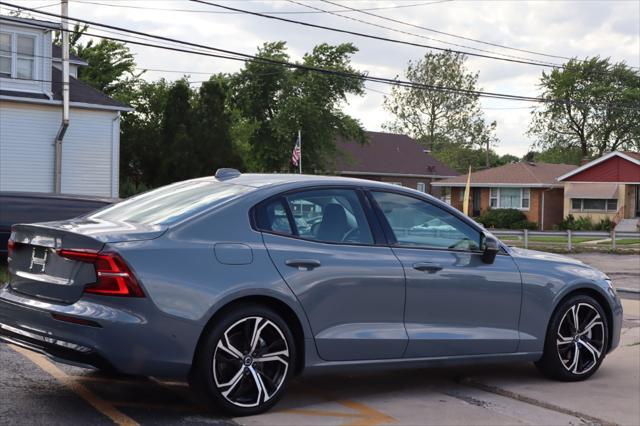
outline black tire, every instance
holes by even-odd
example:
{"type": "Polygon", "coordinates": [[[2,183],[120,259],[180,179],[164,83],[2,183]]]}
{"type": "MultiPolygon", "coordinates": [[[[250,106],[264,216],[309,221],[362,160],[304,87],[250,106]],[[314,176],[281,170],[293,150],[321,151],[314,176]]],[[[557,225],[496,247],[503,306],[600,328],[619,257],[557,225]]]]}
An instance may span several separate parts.
{"type": "Polygon", "coordinates": [[[259,414],[272,408],[282,396],[288,383],[295,371],[296,351],[293,335],[285,321],[273,310],[260,305],[250,304],[236,307],[226,312],[217,319],[214,325],[207,330],[200,345],[190,374],[189,381],[192,390],[199,394],[203,392],[215,405],[227,414],[233,416],[243,416],[259,414]],[[252,345],[251,340],[256,340],[254,352],[248,351],[252,345]],[[254,339],[255,330],[259,330],[259,339],[254,339]],[[263,355],[278,355],[263,358],[263,355]],[[238,352],[242,353],[242,358],[238,358],[238,352]]]}
{"type": "Polygon", "coordinates": [[[534,364],[546,377],[562,381],[579,381],[587,379],[597,371],[605,357],[608,347],[608,327],[607,318],[603,309],[599,303],[590,296],[579,294],[568,298],[559,305],[552,315],[546,335],[543,355],[541,359],[534,364]],[[578,316],[578,330],[573,326],[576,311],[578,316]],[[584,330],[589,326],[591,326],[588,332],[584,330]]]}

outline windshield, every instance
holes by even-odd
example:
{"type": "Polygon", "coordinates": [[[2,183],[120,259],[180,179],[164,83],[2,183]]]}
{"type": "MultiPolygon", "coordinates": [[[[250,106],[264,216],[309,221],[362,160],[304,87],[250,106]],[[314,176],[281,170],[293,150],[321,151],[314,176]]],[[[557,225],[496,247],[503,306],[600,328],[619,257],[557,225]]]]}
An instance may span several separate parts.
{"type": "Polygon", "coordinates": [[[215,205],[222,203],[254,189],[246,186],[221,183],[216,181],[206,180],[180,182],[156,189],[131,198],[99,211],[89,216],[90,219],[120,222],[130,222],[148,225],[170,225],[215,205]]]}

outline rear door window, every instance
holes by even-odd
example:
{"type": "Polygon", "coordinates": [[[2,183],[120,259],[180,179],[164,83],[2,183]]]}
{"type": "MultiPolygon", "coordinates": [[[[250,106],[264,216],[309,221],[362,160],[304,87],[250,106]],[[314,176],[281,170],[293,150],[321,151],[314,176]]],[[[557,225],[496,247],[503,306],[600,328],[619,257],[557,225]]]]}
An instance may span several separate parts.
{"type": "Polygon", "coordinates": [[[373,244],[374,240],[363,208],[356,192],[348,189],[319,189],[293,193],[266,204],[259,209],[258,223],[261,230],[270,232],[296,235],[300,238],[323,242],[350,244],[373,244]],[[283,206],[287,208],[288,212],[282,210],[283,206]]]}

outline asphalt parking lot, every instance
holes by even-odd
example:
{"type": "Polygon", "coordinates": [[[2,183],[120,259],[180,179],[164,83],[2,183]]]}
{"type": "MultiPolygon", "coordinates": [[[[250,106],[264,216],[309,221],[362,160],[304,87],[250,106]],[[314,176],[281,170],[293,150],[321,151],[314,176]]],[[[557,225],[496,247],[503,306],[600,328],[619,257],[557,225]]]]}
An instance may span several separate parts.
{"type": "Polygon", "coordinates": [[[529,424],[550,425],[613,424],[640,425],[640,301],[625,299],[625,323],[620,347],[607,357],[602,367],[591,380],[579,383],[557,383],[541,377],[532,365],[484,366],[411,370],[319,376],[295,380],[285,398],[272,411],[262,416],[233,419],[225,418],[193,397],[185,383],[161,381],[153,378],[106,376],[96,372],[54,363],[44,357],[0,342],[0,425],[108,424],[131,425],[159,424],[326,425],[384,425],[389,424],[424,425],[502,425],[529,424]]]}

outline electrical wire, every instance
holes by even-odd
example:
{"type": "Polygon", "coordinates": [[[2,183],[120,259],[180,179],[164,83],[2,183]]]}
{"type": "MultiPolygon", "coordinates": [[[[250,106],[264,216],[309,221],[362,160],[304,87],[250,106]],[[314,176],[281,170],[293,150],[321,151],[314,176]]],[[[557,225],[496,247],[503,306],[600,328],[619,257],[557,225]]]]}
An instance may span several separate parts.
{"type": "Polygon", "coordinates": [[[214,3],[203,0],[188,0],[197,3],[206,4],[215,7],[244,13],[265,18],[319,29],[346,34],[382,41],[398,44],[406,45],[441,51],[447,51],[481,58],[535,66],[546,67],[562,68],[561,66],[551,65],[539,62],[535,62],[494,56],[464,51],[455,50],[412,42],[395,39],[338,28],[321,25],[285,18],[278,16],[273,16],[247,10],[235,8],[230,6],[214,3]]]}
{"type": "MultiPolygon", "coordinates": [[[[289,62],[251,55],[239,52],[194,43],[117,27],[81,19],[69,17],[69,20],[115,29],[126,32],[195,47],[201,49],[213,50],[220,53],[216,54],[197,50],[190,50],[177,47],[154,44],[140,41],[136,41],[90,33],[85,33],[86,35],[139,45],[174,51],[249,63],[258,63],[282,66],[289,68],[345,78],[382,83],[400,87],[436,91],[447,93],[457,93],[470,96],[509,100],[549,103],[578,104],[574,101],[569,99],[552,99],[464,89],[439,86],[368,75],[315,67],[302,64],[289,62]]],[[[7,17],[3,17],[3,19],[24,24],[24,20],[7,17]]],[[[33,27],[50,28],[42,24],[30,23],[33,27]]],[[[640,109],[612,105],[608,105],[617,108],[638,110],[640,109]]],[[[37,11],[37,13],[48,15],[54,15],[47,12],[37,11]]],[[[14,6],[5,2],[0,2],[5,5],[14,6]]]]}
{"type": "MultiPolygon", "coordinates": [[[[177,12],[196,13],[219,14],[242,14],[242,12],[223,11],[201,10],[174,8],[147,7],[130,5],[130,4],[122,5],[124,4],[105,3],[83,0],[74,0],[80,4],[89,4],[109,7],[134,9],[143,10],[152,10],[177,12]]],[[[403,4],[391,6],[364,8],[359,10],[368,11],[372,11],[398,9],[425,6],[441,3],[450,2],[454,0],[438,0],[437,1],[409,4],[403,4]]],[[[312,11],[262,11],[261,13],[272,15],[286,15],[309,14],[318,14],[324,12],[312,11]]],[[[341,10],[336,10],[332,12],[344,12],[348,13],[353,12],[343,7],[341,10]]]]}
{"type": "Polygon", "coordinates": [[[563,56],[545,53],[524,49],[512,47],[500,44],[458,35],[414,24],[372,13],[363,9],[357,9],[328,0],[319,0],[325,3],[345,8],[355,12],[359,12],[370,16],[389,21],[435,33],[478,43],[515,51],[559,59],[569,60],[573,58],[563,56]]]}
{"type": "MultiPolygon", "coordinates": [[[[463,45],[435,38],[382,25],[349,16],[346,16],[310,5],[293,0],[287,0],[291,3],[306,7],[318,11],[324,12],[329,14],[335,16],[371,26],[391,31],[402,34],[420,38],[458,47],[506,57],[526,61],[534,61],[538,64],[545,66],[556,67],[562,67],[562,65],[548,62],[536,61],[526,57],[511,55],[494,51],[472,47],[472,46],[463,45]]],[[[350,9],[353,11],[360,11],[357,9],[350,9]]]]}

